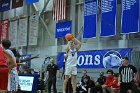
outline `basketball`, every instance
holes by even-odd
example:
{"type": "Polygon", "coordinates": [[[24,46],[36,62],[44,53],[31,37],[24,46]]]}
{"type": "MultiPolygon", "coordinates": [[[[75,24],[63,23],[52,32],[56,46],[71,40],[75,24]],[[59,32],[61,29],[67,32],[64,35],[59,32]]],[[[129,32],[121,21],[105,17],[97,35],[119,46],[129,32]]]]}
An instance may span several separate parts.
{"type": "Polygon", "coordinates": [[[72,34],[69,33],[65,35],[65,39],[68,41],[72,40],[74,37],[72,34]]]}

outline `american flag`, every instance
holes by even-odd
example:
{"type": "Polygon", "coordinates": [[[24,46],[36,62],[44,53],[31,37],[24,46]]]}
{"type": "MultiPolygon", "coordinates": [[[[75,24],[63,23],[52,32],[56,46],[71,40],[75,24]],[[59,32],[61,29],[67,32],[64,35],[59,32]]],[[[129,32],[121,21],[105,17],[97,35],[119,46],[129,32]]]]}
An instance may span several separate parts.
{"type": "Polygon", "coordinates": [[[56,21],[58,21],[66,19],[66,0],[53,0],[53,19],[56,21]]]}

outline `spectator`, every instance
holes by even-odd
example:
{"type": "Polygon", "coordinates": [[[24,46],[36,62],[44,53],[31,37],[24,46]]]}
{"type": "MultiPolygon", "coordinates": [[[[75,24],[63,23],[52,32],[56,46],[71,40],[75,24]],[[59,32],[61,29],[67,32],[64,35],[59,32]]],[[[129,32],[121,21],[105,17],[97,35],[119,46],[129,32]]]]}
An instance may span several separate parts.
{"type": "Polygon", "coordinates": [[[47,67],[47,72],[48,86],[48,93],[51,93],[51,87],[53,84],[53,92],[56,93],[57,93],[56,85],[56,81],[59,76],[58,73],[59,73],[59,69],[58,66],[54,63],[54,59],[52,57],[50,60],[50,63],[47,67]]]}
{"type": "Polygon", "coordinates": [[[133,93],[140,93],[140,75],[139,71],[136,75],[135,85],[137,86],[136,90],[134,91],[137,91],[133,93]]]}
{"type": "MultiPolygon", "coordinates": [[[[98,93],[103,93],[102,86],[105,82],[106,80],[106,76],[105,78],[104,73],[105,72],[101,71],[100,70],[99,77],[96,82],[96,85],[94,89],[91,90],[95,92],[94,93],[100,92],[98,93]]],[[[91,93],[93,93],[92,91],[91,93]]]]}
{"type": "Polygon", "coordinates": [[[114,79],[113,72],[110,68],[108,71],[107,69],[107,74],[108,74],[106,78],[106,81],[104,85],[102,85],[103,91],[103,93],[110,93],[110,88],[112,85],[114,79]]]}
{"type": "Polygon", "coordinates": [[[85,70],[82,71],[83,77],[82,75],[81,80],[79,84],[77,84],[77,90],[76,88],[77,93],[79,93],[79,91],[83,91],[83,93],[87,93],[88,91],[88,87],[89,89],[91,85],[90,80],[91,82],[90,78],[91,77],[87,75],[87,71],[85,70]]]}
{"type": "Polygon", "coordinates": [[[132,65],[129,64],[129,60],[128,57],[124,57],[122,61],[123,61],[123,63],[121,67],[119,69],[120,79],[119,83],[120,81],[120,93],[128,93],[126,92],[131,93],[132,93],[133,80],[136,80],[134,79],[136,72],[137,74],[137,69],[132,65]]]}
{"type": "Polygon", "coordinates": [[[85,70],[83,70],[82,73],[83,75],[81,79],[81,82],[85,82],[83,81],[85,77],[89,80],[90,80],[90,76],[87,75],[87,71],[85,70]]]}
{"type": "Polygon", "coordinates": [[[95,90],[96,86],[95,85],[94,78],[91,77],[89,81],[90,82],[89,85],[88,93],[97,93],[95,90]]]}
{"type": "Polygon", "coordinates": [[[104,84],[106,80],[106,76],[104,76],[104,72],[102,71],[100,71],[99,76],[99,78],[97,80],[97,84],[99,85],[103,85],[104,84]]]}
{"type": "Polygon", "coordinates": [[[114,75],[114,81],[112,83],[111,89],[111,93],[118,93],[120,89],[120,85],[118,83],[118,78],[119,76],[116,72],[114,75]]]}
{"type": "Polygon", "coordinates": [[[83,81],[78,84],[77,85],[76,93],[80,93],[81,90],[83,93],[88,93],[88,90],[89,92],[91,88],[94,87],[95,87],[95,85],[94,81],[91,80],[87,77],[83,77],[83,81]]]}

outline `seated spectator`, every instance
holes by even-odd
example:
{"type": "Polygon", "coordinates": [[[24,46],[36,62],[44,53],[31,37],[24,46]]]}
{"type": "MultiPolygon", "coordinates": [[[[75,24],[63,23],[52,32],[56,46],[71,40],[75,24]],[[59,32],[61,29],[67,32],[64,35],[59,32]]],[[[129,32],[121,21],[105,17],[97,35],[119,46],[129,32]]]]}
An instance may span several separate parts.
{"type": "Polygon", "coordinates": [[[90,80],[89,86],[88,93],[96,93],[94,91],[95,89],[95,85],[94,78],[91,77],[90,80]]]}
{"type": "Polygon", "coordinates": [[[106,77],[104,76],[104,72],[102,71],[100,71],[99,76],[99,78],[97,79],[95,88],[91,89],[90,93],[98,93],[96,92],[100,93],[103,93],[102,86],[105,82],[106,81],[106,77]]]}
{"type": "Polygon", "coordinates": [[[139,72],[135,75],[134,82],[135,85],[133,85],[132,92],[135,93],[140,93],[140,73],[139,72]]]}
{"type": "Polygon", "coordinates": [[[100,70],[99,77],[97,80],[97,85],[103,85],[104,84],[106,80],[106,76],[104,76],[104,72],[102,71],[101,71],[100,70]]]}
{"type": "Polygon", "coordinates": [[[103,93],[111,93],[110,90],[111,87],[114,80],[113,72],[110,68],[108,71],[107,69],[107,75],[105,84],[102,85],[103,91],[103,93]]]}
{"type": "Polygon", "coordinates": [[[81,82],[83,82],[83,80],[85,77],[90,80],[90,76],[87,75],[87,71],[85,70],[83,70],[82,73],[83,75],[81,79],[81,82]]]}
{"type": "Polygon", "coordinates": [[[114,75],[114,79],[112,83],[111,89],[111,93],[118,93],[120,89],[120,85],[118,81],[119,74],[115,73],[114,75]]]}
{"type": "Polygon", "coordinates": [[[77,93],[80,93],[78,92],[83,91],[83,93],[87,93],[88,91],[89,86],[90,76],[87,75],[87,71],[85,70],[82,71],[83,76],[81,77],[81,81],[78,85],[77,83],[77,93]]]}
{"type": "Polygon", "coordinates": [[[137,79],[136,83],[137,87],[140,93],[140,73],[138,72],[136,76],[136,81],[137,79]]]}
{"type": "Polygon", "coordinates": [[[78,85],[77,83],[77,87],[76,92],[79,93],[80,93],[81,90],[83,93],[88,93],[88,90],[89,92],[91,88],[95,87],[95,85],[94,81],[89,79],[88,77],[84,77],[82,83],[81,81],[78,85]]]}

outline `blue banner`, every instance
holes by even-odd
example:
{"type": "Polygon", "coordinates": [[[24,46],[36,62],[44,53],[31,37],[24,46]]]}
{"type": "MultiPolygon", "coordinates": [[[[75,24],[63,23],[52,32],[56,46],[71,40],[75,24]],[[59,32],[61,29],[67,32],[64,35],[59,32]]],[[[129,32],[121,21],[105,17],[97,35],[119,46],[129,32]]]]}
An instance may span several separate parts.
{"type": "Polygon", "coordinates": [[[10,1],[12,0],[0,0],[0,12],[2,12],[10,10],[10,1]]]}
{"type": "Polygon", "coordinates": [[[38,0],[26,0],[26,4],[28,5],[29,4],[35,3],[40,1],[38,0]]]}
{"type": "Polygon", "coordinates": [[[116,0],[101,0],[101,23],[100,36],[103,37],[114,36],[116,33],[116,0]]]}
{"type": "Polygon", "coordinates": [[[56,33],[55,37],[58,38],[64,38],[67,33],[72,33],[72,22],[70,21],[68,21],[66,22],[57,23],[56,26],[56,33]]]}
{"type": "MultiPolygon", "coordinates": [[[[122,58],[127,56],[127,57],[131,58],[131,53],[132,49],[128,48],[126,49],[110,50],[98,50],[86,51],[82,51],[78,52],[77,64],[78,68],[117,68],[122,65],[121,60],[122,58]]],[[[64,59],[64,52],[60,52],[62,53],[58,53],[57,62],[57,63],[60,68],[62,67],[64,62],[63,63],[64,59]]]]}
{"type": "Polygon", "coordinates": [[[84,25],[83,38],[91,38],[96,37],[96,25],[97,21],[96,23],[97,19],[96,21],[97,15],[97,0],[85,0],[84,9],[84,25]]]}
{"type": "Polygon", "coordinates": [[[120,33],[124,34],[133,33],[139,32],[139,11],[140,13],[139,6],[139,0],[122,0],[122,20],[121,18],[122,24],[122,32],[120,33]]]}
{"type": "MultiPolygon", "coordinates": [[[[29,55],[21,55],[20,58],[22,60],[26,58],[31,58],[31,57],[30,53],[29,55]]],[[[27,61],[29,62],[26,62],[29,67],[31,67],[31,61],[27,61]]]]}

